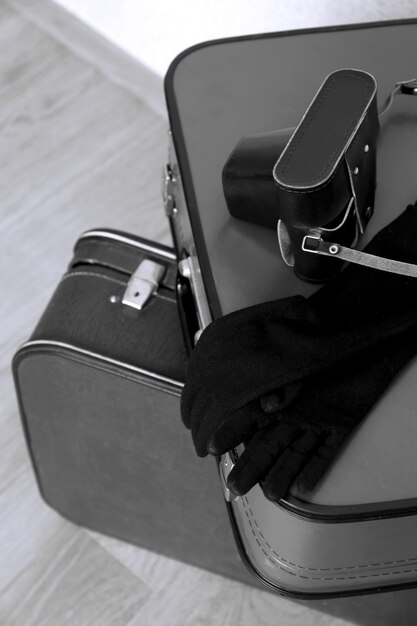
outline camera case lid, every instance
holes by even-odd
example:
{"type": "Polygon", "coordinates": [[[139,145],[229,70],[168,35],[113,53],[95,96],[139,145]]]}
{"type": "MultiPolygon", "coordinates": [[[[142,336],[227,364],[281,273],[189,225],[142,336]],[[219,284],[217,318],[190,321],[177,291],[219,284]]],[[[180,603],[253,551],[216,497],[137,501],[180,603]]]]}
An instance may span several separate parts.
{"type": "Polygon", "coordinates": [[[378,114],[376,101],[377,85],[373,76],[365,71],[353,69],[342,69],[329,74],[322,84],[273,168],[273,176],[277,191],[277,202],[281,219],[295,227],[321,228],[331,224],[341,216],[353,197],[356,214],[362,233],[373,208],[375,184],[376,154],[376,144],[379,132],[378,114]]]}

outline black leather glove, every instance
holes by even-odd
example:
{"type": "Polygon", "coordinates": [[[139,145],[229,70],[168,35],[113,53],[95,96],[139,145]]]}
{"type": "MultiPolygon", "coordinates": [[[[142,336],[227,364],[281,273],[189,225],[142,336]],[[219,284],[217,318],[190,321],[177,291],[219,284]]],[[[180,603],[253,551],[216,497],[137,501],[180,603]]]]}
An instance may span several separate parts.
{"type": "MultiPolygon", "coordinates": [[[[264,480],[265,495],[274,501],[282,497],[298,476],[300,488],[311,489],[324,473],[347,436],[370,409],[398,371],[417,351],[417,279],[352,265],[309,299],[297,296],[255,306],[218,319],[205,330],[190,358],[182,401],[182,419],[191,430],[198,455],[220,454],[244,441],[247,446],[229,476],[229,487],[237,493],[244,493],[259,480],[264,480]]],[[[400,216],[378,234],[366,248],[368,253],[417,264],[417,208],[411,204],[400,216]]]]}
{"type": "MultiPolygon", "coordinates": [[[[386,340],[382,347],[373,349],[359,358],[353,358],[333,369],[305,379],[298,395],[286,409],[281,409],[279,397],[269,396],[255,402],[272,418],[251,437],[228,478],[228,486],[237,496],[245,493],[261,479],[264,493],[271,501],[277,501],[285,495],[294,481],[300,491],[311,491],[326,472],[348,436],[381,396],[395,375],[417,352],[417,337],[414,333],[398,350],[398,338],[386,340]]],[[[211,444],[214,453],[220,454],[237,445],[242,439],[239,435],[231,445],[230,433],[237,428],[233,422],[239,416],[237,411],[230,422],[226,420],[216,432],[211,444]]],[[[243,414],[248,408],[244,407],[239,411],[243,414]]]]}

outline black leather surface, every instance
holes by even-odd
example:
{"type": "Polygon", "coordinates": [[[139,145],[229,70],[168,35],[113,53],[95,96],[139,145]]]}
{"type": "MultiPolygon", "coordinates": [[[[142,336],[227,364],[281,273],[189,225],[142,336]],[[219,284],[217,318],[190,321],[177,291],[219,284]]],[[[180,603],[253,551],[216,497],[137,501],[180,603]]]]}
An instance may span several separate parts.
{"type": "Polygon", "coordinates": [[[222,170],[222,183],[224,195],[228,210],[233,217],[276,230],[279,214],[279,208],[277,200],[277,192],[272,173],[275,163],[291,137],[294,128],[258,133],[244,136],[237,144],[228,158],[222,170]]]}
{"type": "Polygon", "coordinates": [[[250,584],[258,584],[241,564],[223,502],[213,460],[203,463],[196,457],[188,434],[179,421],[179,390],[134,373],[61,349],[36,347],[22,352],[15,363],[27,438],[42,496],[57,511],[75,523],[122,539],[173,558],[182,560],[250,584]]]}

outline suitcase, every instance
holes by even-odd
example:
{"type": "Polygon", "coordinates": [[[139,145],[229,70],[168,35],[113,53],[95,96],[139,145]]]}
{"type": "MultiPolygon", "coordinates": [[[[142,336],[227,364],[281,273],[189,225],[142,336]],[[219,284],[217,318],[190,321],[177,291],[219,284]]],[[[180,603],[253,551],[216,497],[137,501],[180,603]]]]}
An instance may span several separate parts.
{"type": "MultiPolygon", "coordinates": [[[[200,330],[216,317],[247,306],[300,293],[308,297],[318,287],[302,281],[280,260],[276,232],[229,216],[222,190],[222,169],[234,147],[243,135],[268,132],[295,127],[324,77],[336,69],[348,67],[366,70],[377,78],[379,105],[385,100],[397,80],[414,77],[417,48],[417,20],[400,21],[272,34],[210,42],[188,49],[172,63],[165,81],[172,139],[165,180],[166,206],[184,279],[190,281],[200,330]]],[[[305,496],[295,490],[278,505],[267,500],[257,485],[247,495],[233,498],[225,486],[225,478],[232,467],[236,450],[219,460],[220,480],[238,548],[247,567],[268,588],[293,597],[310,599],[352,595],[412,587],[417,584],[417,555],[415,543],[417,504],[417,472],[416,363],[409,364],[359,428],[316,491],[305,496]]],[[[417,165],[417,99],[398,98],[391,112],[382,119],[378,151],[376,207],[363,244],[408,205],[416,200],[415,172],[417,165]]],[[[199,336],[194,326],[189,330],[189,345],[199,336]]]]}
{"type": "Polygon", "coordinates": [[[183,385],[186,354],[176,303],[176,291],[187,304],[187,293],[182,283],[177,288],[177,258],[171,248],[131,235],[111,230],[99,229],[85,232],[76,243],[73,258],[30,339],[16,353],[13,364],[15,383],[29,453],[42,497],[54,509],[74,523],[245,582],[251,582],[251,576],[242,566],[226,514],[222,515],[222,499],[214,463],[211,472],[195,456],[190,439],[179,419],[179,399],[183,385]]]}

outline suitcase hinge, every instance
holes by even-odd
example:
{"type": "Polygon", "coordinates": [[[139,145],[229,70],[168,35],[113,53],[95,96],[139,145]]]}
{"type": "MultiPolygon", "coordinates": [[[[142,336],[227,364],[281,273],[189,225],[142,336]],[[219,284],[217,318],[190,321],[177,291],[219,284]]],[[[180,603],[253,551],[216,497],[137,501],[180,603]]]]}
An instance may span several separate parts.
{"type": "Polygon", "coordinates": [[[171,166],[168,162],[163,168],[162,189],[162,195],[164,204],[165,212],[168,218],[173,217],[178,211],[175,202],[175,184],[176,180],[171,166]]]}
{"type": "Polygon", "coordinates": [[[123,304],[130,306],[136,309],[141,310],[149,299],[155,292],[162,280],[165,270],[164,266],[148,259],[146,259],[141,262],[136,270],[132,275],[129,281],[122,300],[123,304]]]}

